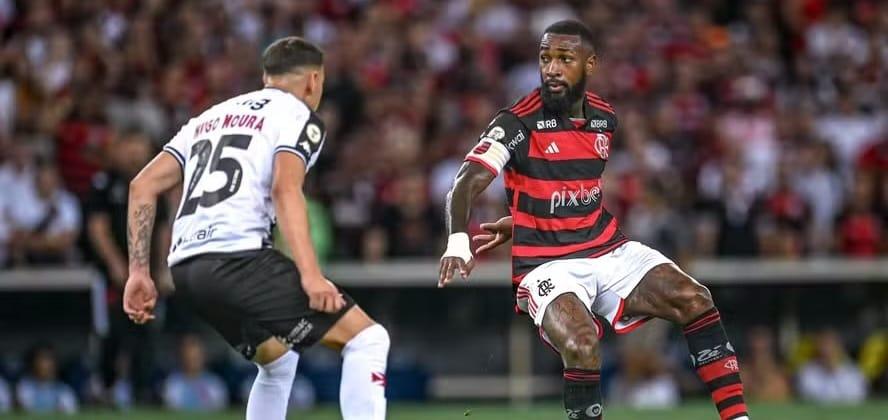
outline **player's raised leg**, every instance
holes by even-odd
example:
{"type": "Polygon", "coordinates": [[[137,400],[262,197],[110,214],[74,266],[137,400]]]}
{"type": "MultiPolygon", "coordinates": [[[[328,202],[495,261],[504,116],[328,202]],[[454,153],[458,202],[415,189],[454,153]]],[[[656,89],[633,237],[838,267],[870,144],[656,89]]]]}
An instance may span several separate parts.
{"type": "Polygon", "coordinates": [[[288,402],[299,359],[299,355],[275,338],[269,338],[258,346],[253,361],[257,364],[258,372],[252,386],[247,404],[246,415],[246,420],[286,419],[288,402]]]}
{"type": "Polygon", "coordinates": [[[705,383],[719,412],[721,420],[747,420],[748,417],[736,355],[723,327],[719,313],[715,306],[708,289],[683,272],[675,264],[662,264],[648,272],[626,300],[624,314],[628,316],[644,315],[657,317],[669,320],[683,326],[694,367],[698,375],[705,383]]]}
{"type": "Polygon", "coordinates": [[[563,395],[565,409],[569,420],[602,419],[602,400],[600,384],[600,375],[601,359],[598,334],[593,316],[586,305],[574,293],[564,293],[553,300],[544,310],[542,328],[549,342],[560,352],[564,365],[564,388],[563,395]]]}
{"type": "Polygon", "coordinates": [[[384,420],[386,415],[386,404],[385,393],[387,360],[390,344],[388,332],[384,327],[376,323],[359,306],[353,306],[321,339],[322,344],[340,351],[343,359],[340,389],[340,404],[343,420],[384,420]]]}

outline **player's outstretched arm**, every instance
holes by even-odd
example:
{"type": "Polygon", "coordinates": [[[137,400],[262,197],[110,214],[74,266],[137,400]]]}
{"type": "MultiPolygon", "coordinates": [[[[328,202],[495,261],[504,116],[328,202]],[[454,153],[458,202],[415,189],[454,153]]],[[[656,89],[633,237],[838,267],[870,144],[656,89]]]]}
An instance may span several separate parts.
{"type": "Polygon", "coordinates": [[[338,312],[345,304],[345,300],[333,284],[326,279],[321,272],[310,235],[306,200],[302,189],[306,171],[306,162],[299,156],[292,153],[277,153],[275,156],[272,194],[278,225],[283,236],[292,253],[292,256],[302,278],[301,283],[310,300],[309,305],[313,310],[328,312],[338,312]]]}
{"type": "Polygon", "coordinates": [[[181,181],[181,164],[167,152],[161,152],[130,182],[127,225],[129,276],[124,289],[124,310],[135,323],[145,323],[154,318],[153,311],[156,302],[157,292],[150,274],[150,261],[152,238],[158,197],[181,181]]]}
{"type": "Polygon", "coordinates": [[[493,173],[481,164],[471,161],[466,161],[457,173],[453,186],[447,196],[445,213],[447,229],[449,234],[447,247],[440,261],[438,286],[443,287],[452,280],[454,270],[459,270],[461,276],[465,279],[470,273],[474,265],[473,258],[467,233],[471,208],[476,197],[488,187],[495,177],[493,173]]]}

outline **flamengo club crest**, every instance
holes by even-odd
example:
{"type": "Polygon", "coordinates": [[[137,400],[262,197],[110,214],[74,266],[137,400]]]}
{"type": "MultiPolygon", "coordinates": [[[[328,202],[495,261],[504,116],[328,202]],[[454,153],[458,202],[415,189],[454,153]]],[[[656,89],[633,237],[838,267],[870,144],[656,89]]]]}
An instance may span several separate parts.
{"type": "Polygon", "coordinates": [[[594,146],[596,151],[602,159],[607,159],[609,152],[609,138],[604,134],[597,134],[594,146]]]}

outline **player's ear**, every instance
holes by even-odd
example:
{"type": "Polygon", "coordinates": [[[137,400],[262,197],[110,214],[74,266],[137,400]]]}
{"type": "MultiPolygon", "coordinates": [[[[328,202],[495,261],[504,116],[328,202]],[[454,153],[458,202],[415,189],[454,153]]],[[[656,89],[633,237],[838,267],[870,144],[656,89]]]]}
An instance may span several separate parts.
{"type": "Polygon", "coordinates": [[[589,55],[586,61],[585,66],[585,71],[587,75],[591,75],[594,71],[597,66],[597,57],[594,53],[589,55]]]}

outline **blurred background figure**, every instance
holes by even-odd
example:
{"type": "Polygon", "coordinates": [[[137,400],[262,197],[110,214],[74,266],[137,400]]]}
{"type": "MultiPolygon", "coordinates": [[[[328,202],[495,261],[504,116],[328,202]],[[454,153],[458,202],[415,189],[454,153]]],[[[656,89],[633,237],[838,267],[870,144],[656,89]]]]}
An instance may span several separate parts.
{"type": "Polygon", "coordinates": [[[28,372],[16,385],[16,399],[19,405],[27,412],[44,413],[59,413],[72,414],[78,411],[78,400],[72,389],[57,378],[57,361],[53,348],[46,344],[37,344],[29,351],[27,359],[28,372]]]}
{"type": "Polygon", "coordinates": [[[216,411],[225,409],[228,405],[228,398],[227,389],[223,381],[216,375],[207,371],[205,365],[205,351],[202,343],[197,336],[187,335],[181,338],[179,348],[179,369],[170,374],[163,383],[163,402],[166,407],[173,410],[190,411],[216,411]]]}
{"type": "Polygon", "coordinates": [[[861,402],[867,395],[867,382],[858,367],[847,357],[839,334],[836,330],[828,329],[818,334],[815,340],[815,358],[800,368],[797,378],[799,395],[806,400],[819,403],[852,404],[861,402]]]}
{"type": "MultiPolygon", "coordinates": [[[[129,182],[154,155],[154,148],[147,136],[140,132],[132,131],[125,133],[112,144],[110,164],[108,170],[95,174],[86,204],[86,223],[95,261],[106,279],[107,289],[106,302],[109,320],[108,331],[102,342],[101,368],[104,385],[110,391],[122,377],[117,368],[127,364],[131,385],[118,385],[132,387],[135,399],[140,402],[152,401],[149,379],[154,365],[156,330],[153,325],[143,326],[132,323],[122,310],[122,291],[128,274],[126,225],[129,182]]],[[[164,263],[169,248],[170,228],[166,218],[166,206],[162,204],[157,206],[158,220],[155,226],[155,252],[157,256],[151,265],[157,269],[164,263]]]]}
{"type": "Polygon", "coordinates": [[[659,320],[654,320],[627,336],[620,337],[618,348],[619,367],[608,394],[608,401],[642,409],[663,409],[677,406],[681,401],[679,385],[664,355],[667,346],[666,335],[669,327],[667,323],[659,320]]]}
{"type": "Polygon", "coordinates": [[[70,264],[77,258],[75,244],[80,233],[81,221],[80,205],[74,195],[63,189],[57,168],[52,163],[40,163],[36,169],[36,179],[33,191],[27,191],[25,196],[16,197],[9,206],[14,230],[13,238],[10,244],[13,265],[53,265],[70,264]]]}
{"type": "Polygon", "coordinates": [[[774,346],[773,331],[766,327],[756,327],[748,333],[746,343],[747,349],[741,362],[743,367],[742,376],[745,392],[752,401],[784,402],[792,399],[792,390],[789,379],[784,371],[785,364],[778,359],[778,352],[774,346]]]}

